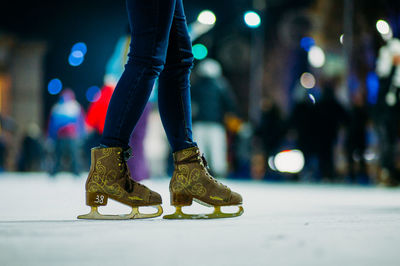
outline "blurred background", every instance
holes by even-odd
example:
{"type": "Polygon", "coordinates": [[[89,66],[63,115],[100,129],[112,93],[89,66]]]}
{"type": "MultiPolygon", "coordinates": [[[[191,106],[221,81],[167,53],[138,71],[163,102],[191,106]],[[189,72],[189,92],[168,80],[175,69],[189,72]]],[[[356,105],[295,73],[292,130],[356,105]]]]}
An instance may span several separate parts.
{"type": "MultiPolygon", "coordinates": [[[[192,77],[193,132],[196,140],[208,159],[211,171],[219,178],[262,180],[281,182],[314,182],[396,186],[400,184],[399,130],[400,118],[399,88],[400,84],[400,2],[387,0],[376,1],[366,0],[218,0],[184,0],[185,9],[193,46],[195,61],[192,77]]],[[[57,178],[58,172],[70,172],[79,179],[90,167],[90,148],[97,145],[104,123],[105,112],[116,82],[121,74],[128,50],[129,30],[124,1],[99,0],[95,1],[58,0],[51,3],[34,1],[9,1],[1,4],[0,29],[0,171],[47,172],[50,178],[57,178]]],[[[133,177],[137,180],[169,176],[172,170],[170,150],[158,116],[157,103],[157,86],[131,139],[134,155],[129,164],[133,177]]]]}

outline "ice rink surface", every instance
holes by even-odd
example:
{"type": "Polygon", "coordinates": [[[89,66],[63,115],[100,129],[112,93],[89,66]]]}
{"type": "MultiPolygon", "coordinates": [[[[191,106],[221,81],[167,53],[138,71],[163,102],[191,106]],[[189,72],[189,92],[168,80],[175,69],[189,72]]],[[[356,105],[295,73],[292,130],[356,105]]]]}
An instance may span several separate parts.
{"type": "MultiPolygon", "coordinates": [[[[261,182],[225,181],[230,187],[243,195],[245,214],[238,218],[214,220],[179,220],[171,221],[158,218],[146,220],[111,221],[93,221],[77,220],[75,216],[88,212],[90,208],[84,205],[84,176],[78,180],[67,174],[60,175],[53,181],[44,174],[1,174],[0,181],[0,265],[115,265],[260,265],[316,265],[320,266],[357,265],[375,265],[379,266],[400,265],[400,190],[369,187],[287,184],[274,184],[261,182]]],[[[169,205],[168,178],[144,182],[151,188],[161,193],[164,203],[164,213],[170,213],[174,210],[169,205]]],[[[110,201],[108,206],[99,210],[105,213],[118,213],[129,212],[129,208],[110,201]]],[[[197,206],[191,208],[192,212],[205,211],[209,209],[197,206]]]]}

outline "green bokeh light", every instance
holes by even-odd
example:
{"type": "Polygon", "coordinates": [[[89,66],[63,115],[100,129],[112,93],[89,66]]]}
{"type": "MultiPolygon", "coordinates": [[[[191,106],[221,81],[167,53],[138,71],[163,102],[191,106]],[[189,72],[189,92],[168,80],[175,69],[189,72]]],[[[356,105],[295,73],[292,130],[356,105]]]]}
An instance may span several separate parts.
{"type": "Polygon", "coordinates": [[[202,60],[207,57],[208,51],[206,47],[202,44],[197,44],[193,45],[192,51],[195,59],[200,60],[202,60]]]}

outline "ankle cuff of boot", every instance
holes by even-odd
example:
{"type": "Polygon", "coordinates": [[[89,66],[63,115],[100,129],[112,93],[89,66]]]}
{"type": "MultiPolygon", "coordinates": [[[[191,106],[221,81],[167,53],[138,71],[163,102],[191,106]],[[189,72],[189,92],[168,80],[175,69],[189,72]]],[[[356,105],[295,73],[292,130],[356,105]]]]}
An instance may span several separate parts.
{"type": "Polygon", "coordinates": [[[120,148],[120,152],[118,153],[122,153],[122,158],[125,160],[123,161],[127,161],[133,156],[132,152],[132,149],[130,147],[126,148],[120,147],[112,147],[102,144],[101,144],[98,146],[91,149],[115,149],[119,150],[120,148]]]}
{"type": "Polygon", "coordinates": [[[196,146],[188,148],[187,148],[173,153],[173,158],[175,162],[178,162],[194,156],[196,156],[200,154],[199,148],[196,146]]]}

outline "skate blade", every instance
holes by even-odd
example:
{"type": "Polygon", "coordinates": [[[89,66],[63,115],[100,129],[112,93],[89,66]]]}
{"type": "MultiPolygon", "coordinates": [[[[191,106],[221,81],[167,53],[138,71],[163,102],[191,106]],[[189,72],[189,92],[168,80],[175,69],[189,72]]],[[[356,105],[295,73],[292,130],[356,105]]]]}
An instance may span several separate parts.
{"type": "Polygon", "coordinates": [[[76,218],[81,219],[102,220],[122,220],[137,219],[152,218],[157,217],[162,215],[163,211],[161,205],[157,205],[153,206],[147,206],[149,207],[153,207],[157,209],[156,213],[147,214],[141,213],[139,211],[139,207],[132,207],[132,209],[131,213],[127,214],[115,215],[104,215],[99,213],[98,211],[98,207],[91,207],[91,209],[90,213],[84,215],[80,215],[76,218]]]}
{"type": "Polygon", "coordinates": [[[245,212],[244,211],[243,207],[240,205],[238,205],[239,210],[235,213],[227,213],[221,212],[221,207],[219,206],[214,206],[214,212],[209,214],[189,214],[183,213],[182,208],[182,206],[175,206],[176,210],[175,213],[168,215],[163,216],[164,219],[210,219],[229,218],[236,217],[241,215],[245,212]]]}

